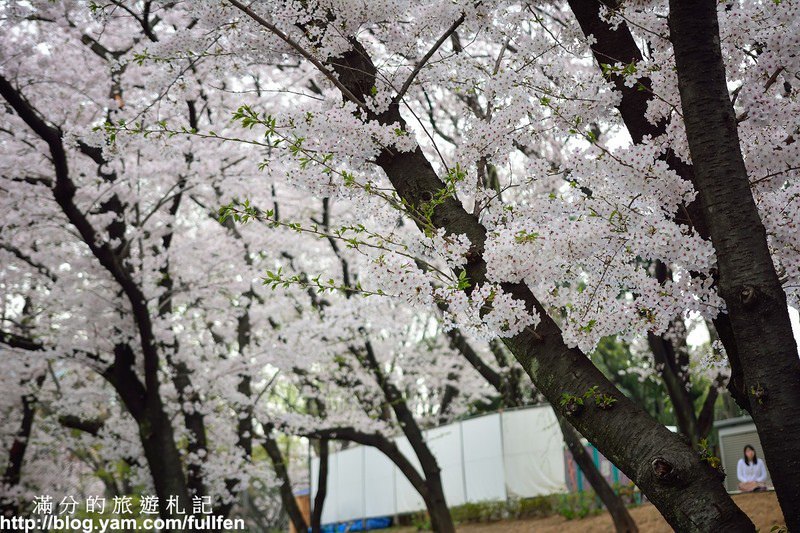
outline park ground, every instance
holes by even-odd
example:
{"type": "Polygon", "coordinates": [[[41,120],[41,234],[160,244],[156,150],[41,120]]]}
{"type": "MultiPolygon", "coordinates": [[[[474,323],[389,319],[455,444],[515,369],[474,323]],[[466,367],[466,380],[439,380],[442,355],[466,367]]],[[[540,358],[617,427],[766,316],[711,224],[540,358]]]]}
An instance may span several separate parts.
{"type": "MultiPolygon", "coordinates": [[[[548,533],[602,533],[615,531],[609,513],[603,513],[598,515],[581,519],[568,520],[561,516],[554,516],[540,519],[524,520],[509,522],[498,522],[490,524],[469,524],[457,528],[465,533],[519,533],[525,532],[548,533]]],[[[735,502],[753,521],[759,532],[769,532],[773,525],[785,525],[775,492],[742,494],[733,496],[735,502]]],[[[650,503],[629,510],[641,533],[669,533],[673,531],[650,503]]]]}
{"type": "MultiPolygon", "coordinates": [[[[470,533],[597,533],[614,532],[612,521],[607,512],[590,517],[568,520],[560,515],[537,519],[464,524],[457,528],[459,532],[470,533]]],[[[737,505],[752,519],[758,531],[768,533],[774,525],[785,525],[775,492],[736,494],[733,498],[737,505]]],[[[632,516],[639,528],[640,533],[670,533],[672,530],[654,507],[649,503],[630,509],[632,516]]],[[[406,528],[397,528],[398,533],[406,533],[406,528]]],[[[408,532],[415,531],[409,527],[408,532]]]]}

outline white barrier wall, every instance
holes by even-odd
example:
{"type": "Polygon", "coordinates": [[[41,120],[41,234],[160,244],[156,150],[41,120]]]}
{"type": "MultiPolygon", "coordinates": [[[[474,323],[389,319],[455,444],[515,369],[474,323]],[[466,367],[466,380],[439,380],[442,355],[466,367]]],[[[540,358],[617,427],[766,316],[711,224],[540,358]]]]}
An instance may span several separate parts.
{"type": "MultiPolygon", "coordinates": [[[[491,500],[503,500],[509,497],[530,497],[566,491],[566,484],[562,435],[553,411],[549,406],[539,406],[487,415],[445,425],[424,432],[427,443],[442,469],[442,481],[448,505],[491,500]]],[[[372,447],[354,446],[329,455],[328,490],[322,516],[324,524],[363,518],[394,515],[426,509],[423,500],[393,463],[372,447]]],[[[419,464],[405,436],[394,440],[401,451],[420,472],[419,464]]],[[[320,459],[314,457],[311,461],[311,499],[315,493],[320,459]]]]}
{"type": "Polygon", "coordinates": [[[382,453],[371,447],[364,447],[365,451],[364,457],[365,461],[365,499],[366,517],[383,516],[393,513],[396,505],[395,478],[398,470],[391,462],[386,460],[382,453]]]}
{"type": "Polygon", "coordinates": [[[502,417],[505,469],[505,485],[509,496],[518,497],[530,497],[566,491],[566,480],[563,437],[553,410],[548,406],[503,412],[502,417]]]}
{"type": "Polygon", "coordinates": [[[506,499],[504,467],[502,425],[500,413],[471,419],[459,423],[462,429],[462,441],[464,460],[464,469],[466,500],[469,502],[506,499]]]}
{"type": "Polygon", "coordinates": [[[443,486],[448,503],[452,500],[451,506],[466,503],[464,471],[462,467],[463,463],[463,449],[461,445],[460,424],[448,424],[448,425],[435,428],[425,432],[426,441],[433,454],[437,458],[437,462],[442,470],[441,475],[443,486]]]}

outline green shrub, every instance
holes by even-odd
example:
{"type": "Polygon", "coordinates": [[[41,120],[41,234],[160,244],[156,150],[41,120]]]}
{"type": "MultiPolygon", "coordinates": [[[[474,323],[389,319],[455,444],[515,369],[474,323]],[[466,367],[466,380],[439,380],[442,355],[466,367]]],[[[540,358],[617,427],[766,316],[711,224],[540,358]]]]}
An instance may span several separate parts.
{"type": "Polygon", "coordinates": [[[412,514],[411,519],[411,526],[420,531],[427,531],[431,530],[431,525],[429,517],[427,512],[421,511],[412,514]]]}
{"type": "Polygon", "coordinates": [[[543,517],[555,514],[558,501],[558,495],[549,495],[530,498],[514,498],[507,501],[496,501],[469,503],[451,508],[451,515],[456,523],[483,523],[504,520],[514,520],[543,517]]]}
{"type": "MultiPolygon", "coordinates": [[[[602,503],[592,490],[576,493],[557,494],[527,498],[513,498],[506,501],[492,501],[468,503],[450,508],[451,516],[456,524],[496,522],[502,520],[516,520],[540,518],[559,514],[570,520],[582,518],[600,513],[605,509],[602,503]]],[[[430,522],[426,512],[419,512],[411,515],[410,524],[418,530],[430,530],[430,522]]],[[[628,505],[635,503],[633,486],[615,486],[615,490],[620,494],[628,505]]]]}
{"type": "Polygon", "coordinates": [[[502,501],[491,501],[485,502],[468,503],[451,508],[451,515],[456,523],[491,522],[498,521],[508,517],[509,512],[507,503],[502,501]]]}
{"type": "Polygon", "coordinates": [[[548,495],[529,498],[525,498],[518,500],[519,509],[517,513],[517,518],[522,519],[546,517],[555,513],[557,499],[557,495],[548,495]]]}
{"type": "Polygon", "coordinates": [[[582,518],[602,512],[604,508],[602,504],[592,491],[583,491],[583,492],[563,494],[560,495],[560,501],[558,507],[558,513],[569,520],[577,518],[582,518]]]}

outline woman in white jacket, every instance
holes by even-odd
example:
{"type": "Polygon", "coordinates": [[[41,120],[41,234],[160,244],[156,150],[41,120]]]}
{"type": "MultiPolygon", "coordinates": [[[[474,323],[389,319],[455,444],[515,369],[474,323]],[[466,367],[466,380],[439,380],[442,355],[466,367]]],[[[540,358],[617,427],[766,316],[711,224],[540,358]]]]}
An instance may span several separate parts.
{"type": "Polygon", "coordinates": [[[739,482],[738,486],[741,491],[746,492],[752,492],[766,489],[767,471],[763,459],[759,459],[753,446],[748,444],[744,448],[744,457],[739,459],[737,467],[737,475],[739,482]]]}

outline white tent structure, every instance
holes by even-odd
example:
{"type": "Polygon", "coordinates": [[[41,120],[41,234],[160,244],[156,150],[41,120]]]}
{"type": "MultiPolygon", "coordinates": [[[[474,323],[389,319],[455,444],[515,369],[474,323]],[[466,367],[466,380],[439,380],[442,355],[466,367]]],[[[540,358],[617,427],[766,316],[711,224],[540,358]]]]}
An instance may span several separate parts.
{"type": "MultiPolygon", "coordinates": [[[[511,497],[531,497],[566,491],[565,464],[562,434],[552,409],[548,406],[535,406],[476,417],[425,431],[425,438],[439,464],[446,498],[449,506],[489,500],[505,500],[511,497]]],[[[393,463],[373,447],[355,446],[330,454],[326,499],[321,520],[324,524],[367,518],[396,515],[425,509],[423,500],[393,463]]],[[[403,436],[394,440],[400,450],[421,470],[410,446],[403,436]]],[[[311,459],[311,491],[315,493],[320,459],[311,459]]]]}

